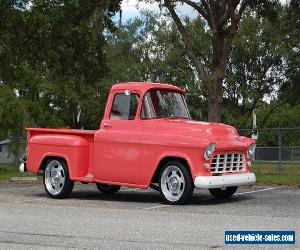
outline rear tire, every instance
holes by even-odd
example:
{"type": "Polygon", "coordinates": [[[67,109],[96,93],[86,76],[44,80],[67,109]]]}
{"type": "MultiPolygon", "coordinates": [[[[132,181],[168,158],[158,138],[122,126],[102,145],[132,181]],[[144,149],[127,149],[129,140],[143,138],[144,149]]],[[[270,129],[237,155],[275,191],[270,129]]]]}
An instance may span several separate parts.
{"type": "Polygon", "coordinates": [[[66,164],[64,161],[60,159],[52,158],[46,163],[46,167],[44,171],[43,182],[44,180],[44,186],[45,190],[49,197],[58,199],[61,198],[65,198],[69,196],[72,191],[74,185],[74,181],[71,181],[69,177],[69,172],[66,164]]]}
{"type": "Polygon", "coordinates": [[[103,193],[106,194],[111,194],[115,193],[120,190],[120,186],[115,185],[111,185],[105,184],[96,183],[97,189],[103,193]]]}
{"type": "Polygon", "coordinates": [[[238,187],[239,186],[233,186],[231,187],[226,187],[224,190],[220,188],[210,189],[209,190],[209,191],[214,197],[222,199],[223,198],[228,198],[230,197],[237,191],[238,187]]]}
{"type": "Polygon", "coordinates": [[[183,204],[187,203],[190,199],[192,195],[194,188],[193,181],[187,166],[179,161],[173,160],[166,163],[162,168],[159,175],[159,186],[160,192],[163,197],[168,204],[175,205],[183,204]]]}

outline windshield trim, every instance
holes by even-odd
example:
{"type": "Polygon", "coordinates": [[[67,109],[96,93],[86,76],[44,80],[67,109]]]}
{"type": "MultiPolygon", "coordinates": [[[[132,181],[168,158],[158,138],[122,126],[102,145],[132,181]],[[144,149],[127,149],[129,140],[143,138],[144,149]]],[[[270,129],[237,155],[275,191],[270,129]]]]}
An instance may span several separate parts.
{"type": "Polygon", "coordinates": [[[163,119],[179,119],[192,120],[192,118],[190,114],[189,109],[188,109],[186,101],[184,97],[186,95],[185,92],[181,91],[179,91],[172,89],[166,89],[154,88],[150,88],[152,89],[148,89],[144,94],[142,99],[141,97],[141,104],[139,114],[140,119],[142,120],[146,120],[163,119]],[[148,92],[152,91],[154,90],[165,91],[172,92],[180,94],[181,97],[185,107],[186,107],[188,117],[160,117],[146,118],[142,118],[142,108],[145,97],[148,92]]]}

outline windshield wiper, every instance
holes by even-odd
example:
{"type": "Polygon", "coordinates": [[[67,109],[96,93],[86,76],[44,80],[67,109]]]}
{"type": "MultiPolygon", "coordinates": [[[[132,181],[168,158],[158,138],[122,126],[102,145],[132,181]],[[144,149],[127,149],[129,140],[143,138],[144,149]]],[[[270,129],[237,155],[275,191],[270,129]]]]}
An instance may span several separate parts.
{"type": "Polygon", "coordinates": [[[169,117],[163,117],[166,119],[192,119],[188,117],[175,116],[171,116],[169,117]]]}

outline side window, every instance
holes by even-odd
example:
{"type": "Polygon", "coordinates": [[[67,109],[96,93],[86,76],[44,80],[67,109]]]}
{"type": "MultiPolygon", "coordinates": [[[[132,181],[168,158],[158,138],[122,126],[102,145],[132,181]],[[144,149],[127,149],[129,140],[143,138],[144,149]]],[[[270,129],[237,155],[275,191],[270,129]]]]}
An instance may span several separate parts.
{"type": "Polygon", "coordinates": [[[124,94],[116,94],[113,103],[111,111],[110,118],[112,120],[132,120],[135,118],[139,101],[139,95],[135,94],[126,95],[124,94]]]}

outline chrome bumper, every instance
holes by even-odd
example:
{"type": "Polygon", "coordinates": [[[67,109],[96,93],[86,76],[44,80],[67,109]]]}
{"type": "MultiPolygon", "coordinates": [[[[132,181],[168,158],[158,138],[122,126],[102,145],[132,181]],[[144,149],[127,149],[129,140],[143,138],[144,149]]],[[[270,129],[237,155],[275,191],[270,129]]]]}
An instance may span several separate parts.
{"type": "Polygon", "coordinates": [[[248,185],[255,184],[256,180],[255,174],[253,173],[246,173],[244,174],[237,174],[218,176],[199,176],[195,178],[194,183],[195,187],[198,188],[222,188],[232,186],[248,185]]]}

